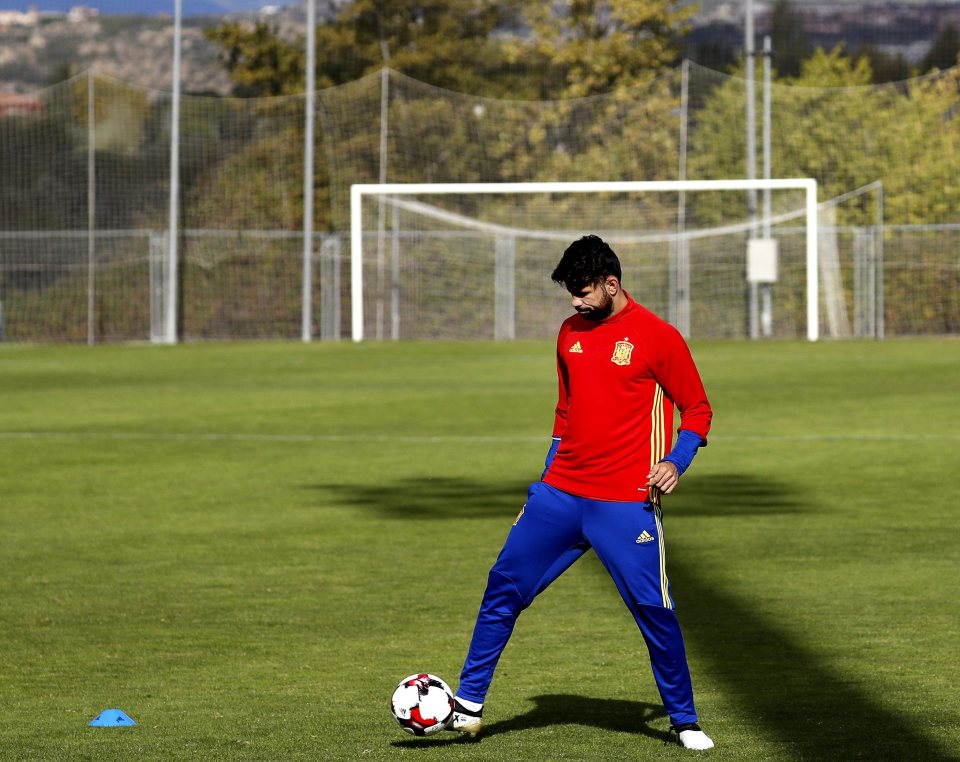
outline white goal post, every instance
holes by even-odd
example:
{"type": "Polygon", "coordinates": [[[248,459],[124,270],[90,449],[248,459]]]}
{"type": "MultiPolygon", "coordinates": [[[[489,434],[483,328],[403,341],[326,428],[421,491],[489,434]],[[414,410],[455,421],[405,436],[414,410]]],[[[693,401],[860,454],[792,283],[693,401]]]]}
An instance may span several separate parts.
{"type": "MultiPolygon", "coordinates": [[[[576,194],[599,193],[726,191],[796,190],[805,192],[806,312],[806,336],[811,342],[819,339],[818,215],[817,182],[811,178],[753,179],[658,181],[479,183],[413,183],[355,184],[351,186],[351,312],[352,338],[356,343],[364,339],[363,255],[363,226],[362,203],[366,197],[389,198],[414,195],[527,194],[576,194]]],[[[593,232],[585,229],[582,234],[593,232]]]]}

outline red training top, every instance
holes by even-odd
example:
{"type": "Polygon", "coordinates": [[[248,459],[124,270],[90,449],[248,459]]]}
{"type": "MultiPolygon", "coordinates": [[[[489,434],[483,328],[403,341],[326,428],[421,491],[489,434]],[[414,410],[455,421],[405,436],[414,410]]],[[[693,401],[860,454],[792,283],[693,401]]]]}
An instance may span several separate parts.
{"type": "Polygon", "coordinates": [[[659,501],[659,495],[648,495],[647,478],[651,466],[659,462],[672,449],[674,405],[680,410],[680,429],[692,431],[706,441],[713,414],[697,370],[685,341],[675,328],[627,296],[628,304],[615,315],[597,323],[576,314],[564,321],[558,334],[557,353],[559,392],[553,436],[562,438],[544,482],[576,496],[609,501],[659,501]]]}

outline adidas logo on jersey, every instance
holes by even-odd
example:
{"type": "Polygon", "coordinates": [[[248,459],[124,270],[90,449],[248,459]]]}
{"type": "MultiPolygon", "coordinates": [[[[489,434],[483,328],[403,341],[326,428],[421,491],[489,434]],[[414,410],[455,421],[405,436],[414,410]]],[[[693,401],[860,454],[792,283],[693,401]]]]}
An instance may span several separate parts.
{"type": "Polygon", "coordinates": [[[655,539],[646,529],[637,537],[636,542],[638,544],[642,544],[646,543],[651,542],[655,539]]]}
{"type": "Polygon", "coordinates": [[[579,341],[578,341],[567,351],[570,353],[583,353],[583,350],[579,341]]]}

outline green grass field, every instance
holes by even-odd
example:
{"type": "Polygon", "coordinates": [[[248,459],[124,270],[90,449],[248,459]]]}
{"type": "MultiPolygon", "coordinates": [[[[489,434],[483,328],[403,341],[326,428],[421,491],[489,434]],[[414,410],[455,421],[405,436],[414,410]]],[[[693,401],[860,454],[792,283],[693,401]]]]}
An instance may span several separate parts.
{"type": "MultiPolygon", "coordinates": [[[[484,715],[490,731],[480,740],[407,737],[390,718],[386,703],[397,680],[414,671],[431,670],[455,685],[489,568],[548,446],[556,384],[549,343],[270,344],[6,348],[0,353],[0,760],[687,760],[695,754],[663,744],[668,724],[658,700],[641,637],[594,555],[586,556],[523,614],[498,670],[484,715]],[[139,727],[98,729],[86,725],[102,708],[126,710],[139,727]]],[[[668,566],[687,644],[702,723],[719,745],[702,756],[718,760],[960,760],[960,341],[917,340],[880,343],[694,343],[692,347],[715,409],[714,435],[665,507],[668,566]]]]}

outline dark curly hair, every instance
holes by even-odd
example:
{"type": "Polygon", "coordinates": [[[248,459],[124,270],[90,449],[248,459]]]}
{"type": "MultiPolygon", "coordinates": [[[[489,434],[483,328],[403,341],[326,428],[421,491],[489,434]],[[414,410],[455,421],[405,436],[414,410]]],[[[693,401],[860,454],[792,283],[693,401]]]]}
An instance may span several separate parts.
{"type": "Polygon", "coordinates": [[[596,235],[587,235],[573,242],[566,250],[551,276],[552,280],[570,291],[580,290],[586,286],[602,284],[610,275],[621,280],[621,267],[618,257],[606,242],[596,235]]]}

